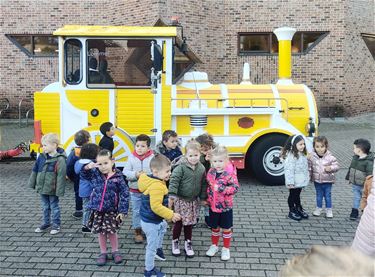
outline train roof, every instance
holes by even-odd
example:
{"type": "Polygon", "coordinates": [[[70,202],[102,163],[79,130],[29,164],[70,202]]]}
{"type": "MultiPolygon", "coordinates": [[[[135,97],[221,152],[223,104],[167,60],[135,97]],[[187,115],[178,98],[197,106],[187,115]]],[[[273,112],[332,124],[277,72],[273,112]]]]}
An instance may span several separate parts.
{"type": "Polygon", "coordinates": [[[53,32],[53,35],[58,36],[85,37],[175,37],[177,34],[177,28],[172,26],[164,27],[157,27],[135,26],[95,26],[73,25],[65,25],[64,27],[60,28],[53,32]]]}

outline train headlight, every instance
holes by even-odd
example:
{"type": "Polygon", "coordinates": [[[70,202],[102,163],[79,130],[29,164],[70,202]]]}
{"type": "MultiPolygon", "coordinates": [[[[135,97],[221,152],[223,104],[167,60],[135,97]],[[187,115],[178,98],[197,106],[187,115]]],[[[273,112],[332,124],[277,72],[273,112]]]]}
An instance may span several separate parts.
{"type": "Polygon", "coordinates": [[[316,132],[316,128],[315,123],[314,123],[312,118],[310,116],[309,121],[306,125],[306,132],[307,132],[309,137],[312,137],[315,132],[316,132]]]}

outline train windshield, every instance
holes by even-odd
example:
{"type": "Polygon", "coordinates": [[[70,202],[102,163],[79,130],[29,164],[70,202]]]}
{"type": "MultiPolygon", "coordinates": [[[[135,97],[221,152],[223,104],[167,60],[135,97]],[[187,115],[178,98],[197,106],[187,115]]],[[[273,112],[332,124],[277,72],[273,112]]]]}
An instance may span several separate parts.
{"type": "Polygon", "coordinates": [[[143,87],[150,86],[150,79],[152,63],[151,58],[151,40],[129,39],[87,39],[87,87],[143,87]]]}

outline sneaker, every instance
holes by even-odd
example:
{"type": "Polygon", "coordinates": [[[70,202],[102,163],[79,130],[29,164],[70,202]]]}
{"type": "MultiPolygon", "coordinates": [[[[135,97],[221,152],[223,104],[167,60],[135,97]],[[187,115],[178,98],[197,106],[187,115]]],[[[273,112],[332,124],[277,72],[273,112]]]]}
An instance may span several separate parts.
{"type": "Polygon", "coordinates": [[[315,207],[317,208],[313,211],[312,215],[313,213],[313,216],[320,216],[322,212],[322,208],[315,207]]]}
{"type": "Polygon", "coordinates": [[[163,252],[162,248],[158,248],[156,253],[155,258],[156,258],[162,261],[165,261],[166,259],[163,252]]]}
{"type": "Polygon", "coordinates": [[[75,211],[72,215],[73,218],[77,219],[81,219],[83,215],[83,212],[81,211],[75,211]]]}
{"type": "Polygon", "coordinates": [[[194,256],[194,252],[192,246],[192,244],[190,240],[186,240],[185,243],[185,253],[188,258],[193,258],[194,256]]]}
{"type": "Polygon", "coordinates": [[[356,220],[358,217],[358,213],[359,215],[358,209],[352,208],[352,211],[350,215],[350,220],[356,220]]]}
{"type": "Polygon", "coordinates": [[[229,248],[227,248],[223,247],[221,253],[221,260],[226,261],[230,259],[230,252],[229,248]]]}
{"type": "Polygon", "coordinates": [[[51,235],[54,235],[59,233],[60,231],[60,227],[52,227],[51,231],[50,232],[51,235]]]}
{"type": "Polygon", "coordinates": [[[327,208],[326,215],[327,218],[333,218],[333,215],[332,208],[327,208]]]}
{"type": "Polygon", "coordinates": [[[165,277],[166,275],[162,272],[156,269],[156,267],[153,267],[155,268],[149,271],[146,271],[145,269],[144,273],[144,277],[152,277],[156,276],[157,277],[165,277]]]}
{"type": "Polygon", "coordinates": [[[176,257],[181,255],[179,244],[179,240],[177,239],[173,240],[172,241],[172,255],[176,257]]]}
{"type": "Polygon", "coordinates": [[[82,230],[81,228],[82,233],[91,233],[91,229],[86,226],[82,226],[82,230]]]}
{"type": "Polygon", "coordinates": [[[138,228],[134,230],[134,241],[136,244],[140,244],[143,243],[144,239],[142,233],[142,229],[140,228],[138,228]]]}
{"type": "Polygon", "coordinates": [[[115,264],[119,264],[122,263],[123,259],[121,253],[120,255],[119,251],[116,251],[112,253],[112,257],[115,263],[115,264]]]}
{"type": "Polygon", "coordinates": [[[304,219],[308,219],[309,217],[309,216],[302,207],[302,206],[298,207],[297,206],[297,211],[301,218],[304,219]]]}
{"type": "Polygon", "coordinates": [[[50,224],[44,224],[40,226],[41,227],[36,228],[34,232],[37,233],[41,233],[46,231],[50,226],[50,224]]]}
{"type": "Polygon", "coordinates": [[[289,218],[294,220],[299,221],[302,219],[298,212],[297,213],[296,209],[292,209],[289,213],[288,216],[289,218]]]}
{"type": "Polygon", "coordinates": [[[218,246],[214,245],[211,245],[207,252],[206,251],[206,256],[212,257],[217,253],[219,249],[218,246]]]}
{"type": "Polygon", "coordinates": [[[98,267],[99,266],[104,266],[106,263],[108,259],[107,255],[106,253],[103,253],[99,254],[99,255],[96,261],[98,267]]]}

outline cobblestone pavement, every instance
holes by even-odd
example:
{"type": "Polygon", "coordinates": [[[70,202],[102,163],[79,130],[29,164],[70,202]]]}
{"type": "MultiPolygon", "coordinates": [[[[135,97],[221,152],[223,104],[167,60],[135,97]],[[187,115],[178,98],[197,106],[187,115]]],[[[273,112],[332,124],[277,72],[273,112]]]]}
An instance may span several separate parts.
{"type": "MultiPolygon", "coordinates": [[[[362,137],[369,138],[374,146],[375,114],[341,121],[322,120],[320,133],[328,137],[332,150],[338,158],[343,168],[337,175],[337,183],[333,189],[334,218],[330,220],[320,217],[315,217],[299,222],[290,221],[287,217],[287,191],[283,186],[277,187],[264,186],[246,175],[244,171],[239,173],[241,189],[236,198],[234,210],[234,232],[231,250],[231,260],[223,263],[219,257],[209,258],[204,255],[210,244],[210,231],[201,225],[193,230],[193,243],[196,256],[190,260],[182,256],[177,258],[170,255],[170,230],[165,238],[164,245],[168,259],[163,262],[157,260],[156,265],[170,276],[277,276],[277,272],[287,259],[294,255],[303,253],[313,245],[350,245],[358,223],[348,219],[351,208],[352,191],[344,178],[352,153],[352,143],[355,138],[362,137]]],[[[120,249],[126,259],[122,265],[116,265],[112,262],[103,267],[97,267],[94,262],[100,248],[94,235],[83,235],[80,231],[80,221],[71,217],[74,205],[74,197],[71,184],[67,188],[66,195],[60,199],[62,214],[62,231],[56,235],[34,233],[34,229],[40,224],[41,214],[38,194],[26,186],[33,162],[0,163],[0,276],[142,276],[144,260],[144,245],[137,245],[132,242],[133,235],[130,229],[130,216],[126,221],[119,233],[120,241],[120,249]]],[[[20,140],[29,140],[32,136],[32,127],[23,128],[10,124],[2,124],[0,128],[2,137],[0,149],[15,146],[20,140]]],[[[315,193],[313,187],[309,186],[302,194],[302,202],[308,211],[313,211],[315,193]]]]}

